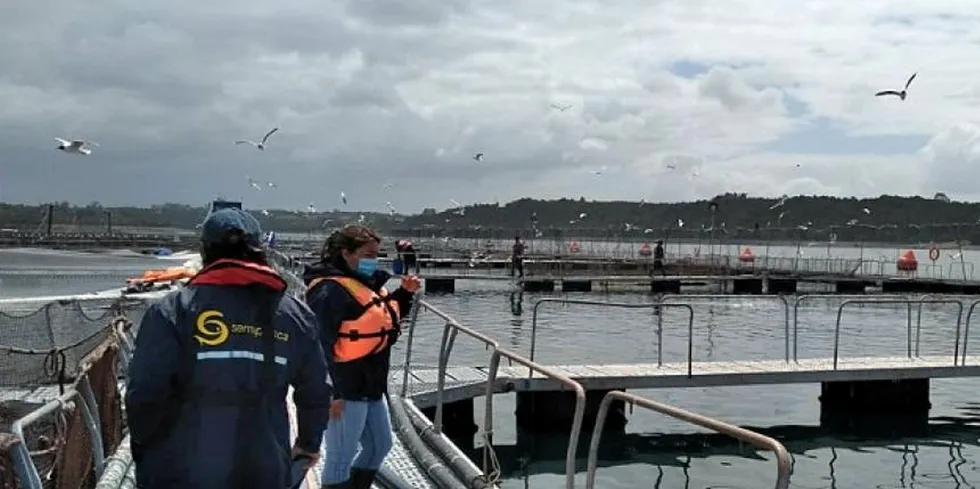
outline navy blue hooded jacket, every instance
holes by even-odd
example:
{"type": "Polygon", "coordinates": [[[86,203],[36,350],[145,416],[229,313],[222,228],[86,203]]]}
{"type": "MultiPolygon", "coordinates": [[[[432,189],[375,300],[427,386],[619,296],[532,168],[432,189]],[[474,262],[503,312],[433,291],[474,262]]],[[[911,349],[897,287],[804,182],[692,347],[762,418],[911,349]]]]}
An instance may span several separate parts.
{"type": "MultiPolygon", "coordinates": [[[[364,310],[348,291],[335,281],[323,280],[307,291],[307,303],[316,315],[319,322],[321,343],[326,354],[333,385],[334,398],[355,401],[379,401],[387,391],[391,348],[395,341],[389,341],[386,347],[376,353],[354,361],[338,363],[333,362],[334,345],[341,322],[356,319],[364,310]]],[[[370,279],[354,272],[344,263],[321,263],[306,267],[303,280],[308,284],[314,279],[320,277],[343,276],[354,278],[377,292],[393,275],[378,269],[370,279]]],[[[412,305],[412,293],[400,287],[391,293],[392,300],[397,301],[400,314],[403,318],[408,314],[412,305]]]]}
{"type": "Polygon", "coordinates": [[[270,268],[232,260],[220,260],[203,269],[185,288],[171,293],[148,309],[140,325],[125,399],[138,485],[142,489],[173,488],[286,488],[288,483],[291,443],[286,401],[288,385],[293,385],[298,422],[297,446],[312,453],[318,450],[328,418],[331,390],[330,381],[317,333],[316,318],[304,304],[285,293],[285,282],[270,268]],[[272,320],[274,333],[266,336],[265,320],[272,320]],[[275,349],[265,363],[267,345],[275,349]]]}

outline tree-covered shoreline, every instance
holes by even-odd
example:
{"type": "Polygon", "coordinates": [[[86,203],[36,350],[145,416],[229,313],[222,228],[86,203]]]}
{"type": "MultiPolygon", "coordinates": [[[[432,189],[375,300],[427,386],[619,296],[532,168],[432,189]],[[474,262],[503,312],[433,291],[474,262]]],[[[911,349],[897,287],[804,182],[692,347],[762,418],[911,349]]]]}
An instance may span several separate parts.
{"type": "MultiPolygon", "coordinates": [[[[281,232],[316,233],[351,222],[361,221],[386,233],[404,236],[510,239],[515,235],[540,239],[565,239],[569,238],[708,240],[717,242],[764,241],[825,241],[876,243],[917,243],[980,242],[980,203],[948,202],[918,197],[884,196],[868,199],[809,196],[792,197],[776,207],[777,200],[749,197],[743,194],[724,194],[710,200],[676,203],[649,203],[622,201],[588,201],[583,198],[549,200],[521,199],[505,204],[478,204],[456,209],[428,209],[417,215],[391,215],[382,213],[338,211],[313,213],[270,209],[267,214],[253,211],[265,228],[281,232]]],[[[103,207],[96,202],[82,207],[63,202],[53,204],[52,225],[58,231],[105,232],[110,221],[115,232],[124,232],[128,229],[176,229],[193,230],[206,213],[205,207],[180,204],[166,204],[149,207],[103,207]]],[[[0,204],[0,228],[42,233],[46,228],[47,205],[0,204]]]]}

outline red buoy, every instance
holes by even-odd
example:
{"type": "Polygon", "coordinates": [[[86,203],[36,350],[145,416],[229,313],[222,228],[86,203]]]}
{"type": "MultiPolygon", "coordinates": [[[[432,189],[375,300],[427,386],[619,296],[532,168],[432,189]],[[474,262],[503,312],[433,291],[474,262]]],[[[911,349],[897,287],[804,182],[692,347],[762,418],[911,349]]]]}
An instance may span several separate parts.
{"type": "Polygon", "coordinates": [[[639,255],[644,257],[648,257],[652,255],[652,251],[651,247],[649,243],[644,243],[641,247],[638,252],[639,255]]]}
{"type": "Polygon", "coordinates": [[[755,257],[753,253],[750,248],[746,247],[739,253],[738,258],[739,261],[745,263],[754,263],[755,257]]]}
{"type": "Polygon", "coordinates": [[[917,270],[918,265],[918,261],[913,250],[908,250],[898,258],[896,264],[898,271],[909,272],[913,272],[917,270]]]}

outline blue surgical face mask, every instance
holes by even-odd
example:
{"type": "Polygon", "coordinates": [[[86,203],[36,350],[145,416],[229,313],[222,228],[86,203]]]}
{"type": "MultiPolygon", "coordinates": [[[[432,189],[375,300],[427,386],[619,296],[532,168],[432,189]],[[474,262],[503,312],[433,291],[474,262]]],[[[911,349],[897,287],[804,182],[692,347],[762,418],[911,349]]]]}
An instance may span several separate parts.
{"type": "Polygon", "coordinates": [[[357,269],[356,271],[360,274],[366,277],[372,277],[376,271],[378,267],[378,258],[360,258],[358,262],[357,269]]]}

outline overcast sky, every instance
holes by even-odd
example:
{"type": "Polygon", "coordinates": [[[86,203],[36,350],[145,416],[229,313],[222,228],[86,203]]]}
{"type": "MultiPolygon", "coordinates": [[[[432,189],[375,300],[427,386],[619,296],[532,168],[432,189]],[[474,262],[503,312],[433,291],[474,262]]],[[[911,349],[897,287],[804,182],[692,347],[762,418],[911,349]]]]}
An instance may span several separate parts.
{"type": "Polygon", "coordinates": [[[450,207],[450,198],[465,204],[529,197],[673,201],[703,198],[728,191],[758,195],[803,194],[867,195],[946,193],[955,200],[980,198],[980,11],[976,0],[681,0],[675,1],[517,0],[239,0],[233,3],[192,0],[7,1],[0,24],[0,200],[22,202],[60,201],[147,205],[165,202],[203,203],[218,195],[243,199],[249,208],[340,208],[340,191],[345,191],[350,209],[383,210],[387,201],[403,212],[450,207]],[[54,137],[90,139],[100,144],[89,157],[57,152],[54,137]],[[906,100],[872,96],[880,89],[901,88],[910,74],[919,71],[906,100]],[[233,142],[241,138],[258,139],[274,125],[281,128],[263,152],[233,142]],[[279,185],[259,191],[249,187],[246,175],[279,185]],[[573,106],[562,113],[550,104],[573,106]]]}

